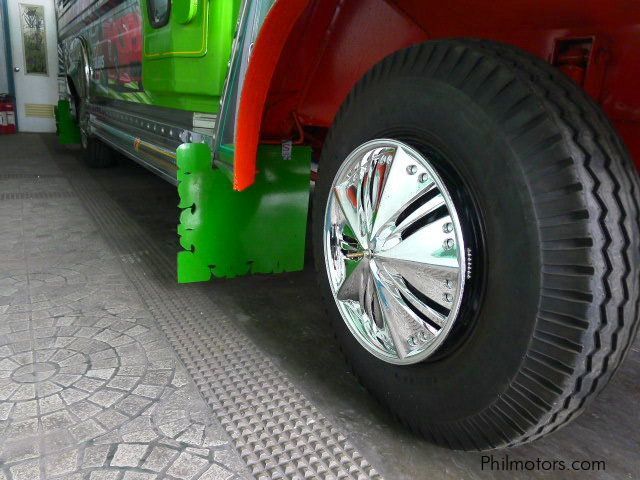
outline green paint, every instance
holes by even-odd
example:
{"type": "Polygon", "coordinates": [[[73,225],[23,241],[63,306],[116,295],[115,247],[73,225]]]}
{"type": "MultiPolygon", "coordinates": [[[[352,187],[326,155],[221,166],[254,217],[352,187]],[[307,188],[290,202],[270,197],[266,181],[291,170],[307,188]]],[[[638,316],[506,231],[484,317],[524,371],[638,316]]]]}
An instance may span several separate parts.
{"type": "Polygon", "coordinates": [[[59,143],[64,145],[71,144],[79,144],[81,140],[80,137],[80,131],[76,122],[71,115],[70,106],[70,102],[67,100],[59,100],[57,105],[54,109],[56,122],[56,126],[59,143]]]}
{"type": "MultiPolygon", "coordinates": [[[[224,169],[211,167],[211,149],[205,144],[183,144],[177,149],[179,207],[183,209],[178,230],[183,251],[178,254],[178,282],[184,283],[208,280],[212,277],[230,277],[259,273],[273,273],[302,270],[304,262],[305,239],[309,194],[309,183],[311,152],[310,147],[293,147],[292,160],[283,160],[280,146],[261,146],[258,155],[258,173],[255,185],[242,192],[234,191],[224,169]]],[[[232,151],[227,147],[227,155],[232,151]]]]}
{"type": "Polygon", "coordinates": [[[199,9],[202,8],[202,2],[198,0],[183,0],[183,1],[174,3],[172,7],[172,14],[176,16],[176,21],[181,24],[186,24],[190,22],[195,18],[197,14],[199,9]]]}
{"type": "Polygon", "coordinates": [[[359,264],[361,260],[361,259],[356,260],[350,259],[346,259],[345,262],[345,267],[346,273],[345,278],[348,278],[353,272],[359,264]]]}
{"type": "Polygon", "coordinates": [[[142,65],[144,88],[154,105],[193,111],[216,113],[219,109],[219,103],[228,69],[228,62],[230,58],[233,38],[241,0],[229,0],[203,1],[185,0],[175,3],[167,26],[153,29],[148,17],[147,0],[142,0],[141,6],[143,21],[144,46],[142,65]]]}
{"type": "Polygon", "coordinates": [[[432,257],[445,258],[450,258],[457,259],[458,255],[458,253],[457,248],[453,248],[448,250],[441,248],[431,253],[432,257]]]}

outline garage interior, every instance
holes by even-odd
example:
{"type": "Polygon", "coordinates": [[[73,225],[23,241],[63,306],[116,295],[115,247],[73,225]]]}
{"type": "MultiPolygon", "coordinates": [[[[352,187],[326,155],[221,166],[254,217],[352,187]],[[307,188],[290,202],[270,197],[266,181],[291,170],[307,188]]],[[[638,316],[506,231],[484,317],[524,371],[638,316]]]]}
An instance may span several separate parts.
{"type": "MultiPolygon", "coordinates": [[[[79,161],[77,149],[59,146],[53,134],[19,134],[0,137],[2,168],[0,175],[1,266],[0,300],[0,478],[19,480],[41,478],[79,479],[368,478],[408,479],[547,478],[548,472],[495,472],[482,468],[483,453],[458,452],[436,447],[412,434],[382,409],[350,374],[327,328],[312,269],[278,276],[256,276],[191,285],[175,284],[177,198],[175,188],[126,159],[110,170],[89,170],[79,161]]],[[[497,459],[606,459],[606,472],[580,472],[581,478],[634,478],[640,470],[638,416],[638,374],[640,354],[637,340],[612,384],[575,423],[529,445],[490,453],[497,459]]]]}
{"type": "MultiPolygon", "coordinates": [[[[571,423],[521,446],[482,451],[459,451],[469,441],[447,444],[456,432],[429,438],[419,426],[406,424],[381,404],[358,377],[332,329],[316,271],[312,243],[312,196],[302,271],[221,278],[195,283],[178,283],[181,215],[190,207],[180,208],[175,145],[206,141],[187,128],[163,144],[173,156],[173,176],[130,159],[146,141],[137,137],[126,149],[105,135],[102,153],[115,160],[112,168],[89,168],[77,118],[67,143],[55,105],[60,97],[71,116],[81,111],[55,52],[55,28],[49,31],[48,67],[28,79],[25,54],[14,46],[20,38],[9,23],[8,8],[34,8],[45,5],[55,27],[54,4],[65,9],[70,0],[0,0],[0,133],[0,480],[100,480],[371,479],[404,480],[580,478],[584,479],[640,479],[640,339],[636,338],[608,387],[571,423]]],[[[318,178],[318,150],[327,137],[328,125],[304,125],[286,109],[303,98],[286,99],[287,90],[302,86],[304,72],[290,77],[280,68],[274,78],[273,110],[249,109],[265,122],[269,146],[285,160],[285,150],[299,148],[306,135],[313,147],[313,173],[302,182],[313,191],[318,178]],[[290,126],[300,138],[272,141],[290,126]]],[[[327,123],[341,102],[323,103],[321,83],[332,80],[331,56],[321,56],[313,69],[329,72],[314,78],[305,114],[327,123]]],[[[608,49],[591,37],[565,39],[559,61],[573,80],[587,79],[583,47],[608,49]]],[[[129,52],[133,61],[113,77],[100,77],[107,89],[143,96],[142,66],[134,61],[138,52],[129,52]]],[[[339,66],[356,81],[377,54],[361,47],[345,50],[355,67],[339,66]]],[[[617,119],[629,139],[640,118],[622,102],[609,102],[625,118],[617,119]]],[[[403,25],[406,20],[392,0],[383,2],[389,24],[403,25]]],[[[344,15],[381,25],[381,15],[355,16],[356,2],[345,5],[344,15]]],[[[332,25],[332,10],[319,11],[311,33],[319,34],[321,22],[332,25]]],[[[397,42],[410,45],[425,34],[416,25],[397,42]]],[[[293,41],[283,51],[297,62],[304,57],[293,41]]],[[[155,111],[163,123],[177,111],[162,105],[155,111]]],[[[246,187],[260,169],[244,168],[246,187]]],[[[301,22],[293,31],[311,45],[301,22]]],[[[211,117],[203,114],[197,119],[210,131],[211,117]]],[[[139,109],[118,121],[125,124],[145,110],[139,109]]],[[[349,254],[360,259],[375,255],[370,250],[349,254]]],[[[141,29],[130,10],[122,18],[141,29]]],[[[258,156],[258,141],[242,150],[258,156]]],[[[423,22],[420,2],[408,1],[423,22]]],[[[238,60],[238,71],[246,71],[248,56],[238,60]]],[[[330,38],[338,52],[342,34],[330,38]]],[[[574,367],[552,362],[561,373],[574,367]]],[[[154,133],[166,124],[146,125],[154,133]]],[[[373,43],[386,49],[383,35],[373,43]]],[[[183,107],[190,121],[198,115],[183,107]]],[[[616,195],[625,188],[614,182],[616,195]]]]}

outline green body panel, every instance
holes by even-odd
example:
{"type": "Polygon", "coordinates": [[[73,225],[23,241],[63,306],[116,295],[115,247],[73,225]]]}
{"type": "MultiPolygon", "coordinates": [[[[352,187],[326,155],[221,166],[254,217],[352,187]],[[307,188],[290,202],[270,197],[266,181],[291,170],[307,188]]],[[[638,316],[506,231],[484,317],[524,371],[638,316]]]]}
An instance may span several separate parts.
{"type": "Polygon", "coordinates": [[[55,108],[56,127],[59,143],[64,145],[71,144],[79,144],[81,140],[80,137],[80,130],[74,118],[72,117],[70,109],[70,102],[67,100],[59,100],[58,104],[55,108]]]}
{"type": "Polygon", "coordinates": [[[153,104],[171,108],[212,113],[218,112],[228,67],[239,8],[240,0],[174,0],[168,25],[154,29],[148,19],[147,0],[142,0],[141,7],[144,42],[142,65],[142,74],[145,92],[152,98],[153,104]]]}
{"type": "MultiPolygon", "coordinates": [[[[82,16],[61,26],[67,74],[72,80],[71,92],[89,103],[93,131],[99,137],[170,181],[175,181],[175,165],[164,157],[173,157],[173,149],[180,141],[185,142],[176,151],[178,190],[182,209],[178,231],[183,250],[178,255],[178,281],[182,283],[257,273],[273,273],[301,270],[304,265],[306,232],[310,186],[311,147],[293,147],[286,160],[280,145],[261,146],[257,156],[258,173],[254,186],[241,192],[233,190],[234,146],[217,144],[216,166],[212,167],[212,130],[208,127],[211,117],[193,115],[193,119],[178,110],[196,113],[219,113],[234,121],[235,101],[225,106],[227,112],[219,112],[242,0],[172,0],[168,24],[155,29],[149,21],[148,0],[123,0],[108,2],[94,0],[82,16]],[[180,135],[163,135],[167,127],[180,135]],[[176,111],[176,124],[172,124],[172,114],[167,108],[176,111]],[[133,103],[166,108],[141,108],[133,103]],[[156,132],[156,119],[161,133],[156,132]]],[[[80,141],[78,127],[71,117],[68,102],[62,101],[56,112],[61,143],[76,143],[80,141]]],[[[254,34],[272,2],[252,3],[259,11],[249,10],[254,34]]],[[[237,84],[232,81],[229,98],[237,99],[237,84]]],[[[242,62],[234,62],[239,76],[242,62]]],[[[244,26],[241,38],[248,38],[244,26]]]]}
{"type": "Polygon", "coordinates": [[[273,273],[302,270],[304,264],[305,238],[308,208],[311,149],[307,147],[294,147],[291,160],[283,160],[280,146],[261,146],[258,155],[258,174],[255,185],[242,192],[234,191],[227,175],[220,169],[211,167],[211,150],[206,144],[183,144],[177,150],[179,206],[183,209],[178,230],[183,251],[178,254],[178,282],[183,283],[208,280],[212,277],[230,277],[258,273],[273,273]]]}

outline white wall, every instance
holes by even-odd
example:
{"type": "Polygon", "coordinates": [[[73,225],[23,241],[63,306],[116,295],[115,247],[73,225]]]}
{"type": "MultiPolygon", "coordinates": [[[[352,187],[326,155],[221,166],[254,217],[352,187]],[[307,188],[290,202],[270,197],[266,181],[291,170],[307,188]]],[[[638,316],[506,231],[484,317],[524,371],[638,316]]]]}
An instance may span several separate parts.
{"type": "Polygon", "coordinates": [[[4,0],[0,0],[0,93],[7,93],[8,91],[7,69],[6,56],[5,34],[4,30],[3,5],[4,0]]]}

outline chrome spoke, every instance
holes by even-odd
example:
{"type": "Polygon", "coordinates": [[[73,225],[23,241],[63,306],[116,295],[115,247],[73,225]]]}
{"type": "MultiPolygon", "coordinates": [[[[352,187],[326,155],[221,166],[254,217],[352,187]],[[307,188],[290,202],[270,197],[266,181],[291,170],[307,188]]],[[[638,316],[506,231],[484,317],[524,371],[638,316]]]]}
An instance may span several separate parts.
{"type": "Polygon", "coordinates": [[[454,235],[445,232],[445,225],[451,223],[451,219],[447,216],[422,227],[404,239],[400,239],[390,248],[378,252],[378,256],[391,259],[411,261],[428,265],[459,268],[458,253],[458,244],[454,235]]]}
{"type": "Polygon", "coordinates": [[[411,305],[412,310],[419,313],[418,315],[424,322],[425,327],[434,335],[438,335],[442,329],[446,324],[448,315],[444,312],[440,312],[425,304],[422,300],[415,296],[414,291],[406,288],[406,286],[399,285],[397,289],[402,293],[403,299],[408,306],[411,305]]]}
{"type": "Polygon", "coordinates": [[[371,341],[372,345],[382,349],[392,355],[397,355],[395,346],[388,329],[383,319],[383,315],[380,306],[380,300],[375,285],[370,274],[367,282],[362,285],[366,288],[362,293],[366,303],[360,304],[349,303],[345,305],[352,315],[352,318],[358,321],[354,325],[358,331],[363,332],[371,341]]]}
{"type": "MultiPolygon", "coordinates": [[[[423,300],[419,303],[427,305],[432,301],[450,311],[455,295],[458,278],[458,268],[439,265],[431,265],[412,261],[387,258],[380,256],[376,260],[389,271],[395,273],[404,280],[403,288],[414,297],[427,297],[427,302],[423,300]],[[418,291],[417,296],[415,291],[418,291]]],[[[429,309],[434,312],[434,306],[429,309]]]]}
{"type": "Polygon", "coordinates": [[[374,233],[373,230],[374,223],[377,217],[380,204],[383,195],[387,177],[395,151],[394,149],[382,148],[383,149],[374,150],[368,158],[364,176],[361,183],[363,188],[364,210],[366,221],[367,229],[370,235],[374,233]]]}
{"type": "Polygon", "coordinates": [[[426,328],[435,335],[439,334],[443,327],[445,327],[450,311],[449,309],[450,305],[444,306],[438,304],[426,295],[424,291],[417,288],[405,277],[396,270],[390,267],[389,263],[378,257],[376,261],[387,273],[394,283],[402,299],[405,303],[424,323],[426,328]]]}
{"type": "Polygon", "coordinates": [[[336,293],[337,298],[342,301],[350,300],[358,302],[361,300],[361,292],[363,288],[363,283],[367,280],[369,267],[367,258],[359,261],[349,260],[345,260],[345,277],[342,283],[339,287],[336,293]]]}
{"type": "Polygon", "coordinates": [[[410,310],[400,295],[395,283],[389,279],[384,279],[385,275],[377,267],[373,261],[371,267],[372,277],[375,282],[376,290],[380,299],[380,306],[385,325],[389,331],[398,356],[402,359],[408,357],[412,351],[422,343],[434,335],[426,327],[423,321],[410,310]]]}
{"type": "Polygon", "coordinates": [[[403,218],[401,222],[397,226],[397,231],[402,232],[419,220],[423,220],[430,215],[437,213],[438,210],[446,206],[444,197],[437,192],[434,197],[428,199],[425,203],[420,205],[413,211],[403,218]]]}
{"type": "Polygon", "coordinates": [[[398,148],[395,152],[378,205],[375,221],[372,230],[376,234],[382,227],[391,222],[422,194],[434,188],[436,184],[427,172],[414,157],[410,156],[404,148],[398,148]]]}
{"type": "Polygon", "coordinates": [[[347,225],[362,248],[367,248],[368,244],[367,233],[363,228],[360,219],[358,196],[358,187],[348,182],[334,187],[333,192],[341,212],[347,225]]]}
{"type": "Polygon", "coordinates": [[[466,278],[466,265],[464,241],[455,206],[442,180],[424,157],[409,146],[396,141],[383,139],[366,143],[354,151],[346,160],[336,175],[325,213],[325,260],[330,282],[338,309],[352,334],[371,353],[389,363],[406,364],[419,362],[437,350],[447,336],[457,318],[466,278]]]}
{"type": "Polygon", "coordinates": [[[360,304],[363,308],[365,313],[371,322],[375,324],[378,319],[375,315],[379,315],[380,309],[372,275],[370,273],[370,267],[369,265],[366,277],[363,279],[360,300],[360,304]]]}

